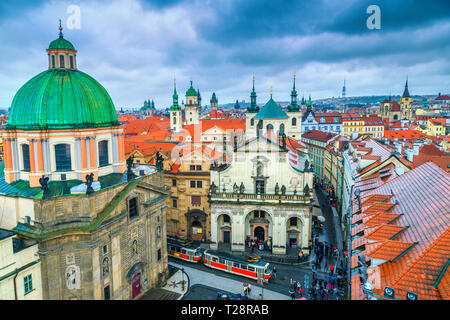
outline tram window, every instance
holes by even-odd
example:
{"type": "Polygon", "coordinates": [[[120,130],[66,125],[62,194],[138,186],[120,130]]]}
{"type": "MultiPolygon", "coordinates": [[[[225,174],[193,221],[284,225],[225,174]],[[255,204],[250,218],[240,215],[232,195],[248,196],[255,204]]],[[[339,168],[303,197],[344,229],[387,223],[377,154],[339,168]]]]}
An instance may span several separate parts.
{"type": "Polygon", "coordinates": [[[186,254],[186,250],[184,249],[183,249],[180,251],[184,254],[186,254]]]}
{"type": "Polygon", "coordinates": [[[233,263],[233,267],[240,268],[240,264],[236,263],[233,263]]]}
{"type": "Polygon", "coordinates": [[[212,261],[217,262],[218,262],[218,258],[216,257],[212,257],[212,261]]]}
{"type": "Polygon", "coordinates": [[[254,272],[255,270],[255,268],[251,266],[248,266],[248,270],[254,272]]]}
{"type": "Polygon", "coordinates": [[[219,258],[219,263],[224,264],[225,264],[225,260],[221,258],[219,258]]]}

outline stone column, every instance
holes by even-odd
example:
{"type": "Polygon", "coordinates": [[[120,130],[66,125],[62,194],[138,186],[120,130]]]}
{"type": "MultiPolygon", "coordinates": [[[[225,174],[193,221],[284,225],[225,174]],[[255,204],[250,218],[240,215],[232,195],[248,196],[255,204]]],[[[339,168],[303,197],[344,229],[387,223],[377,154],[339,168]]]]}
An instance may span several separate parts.
{"type": "Polygon", "coordinates": [[[211,240],[210,248],[214,250],[216,250],[218,249],[218,245],[219,239],[217,232],[218,231],[217,216],[215,208],[212,207],[211,210],[210,215],[211,231],[211,235],[210,242],[211,240]]]}
{"type": "Polygon", "coordinates": [[[11,140],[13,139],[6,138],[4,140],[3,138],[4,150],[4,155],[5,169],[8,170],[12,170],[13,168],[12,153],[11,144],[11,140]]]}
{"type": "Polygon", "coordinates": [[[29,151],[30,169],[30,173],[36,171],[35,160],[34,143],[34,139],[28,139],[29,145],[29,151]]]}
{"type": "Polygon", "coordinates": [[[232,217],[232,251],[245,251],[245,218],[243,214],[243,209],[241,209],[237,212],[236,208],[233,209],[234,213],[232,217]]]}
{"type": "Polygon", "coordinates": [[[80,171],[82,170],[82,162],[81,139],[80,137],[76,137],[75,140],[76,159],[76,174],[78,179],[81,180],[82,180],[82,175],[80,171]]]}
{"type": "Polygon", "coordinates": [[[43,172],[44,170],[44,165],[43,152],[43,148],[42,143],[43,139],[37,139],[36,142],[36,147],[37,165],[37,171],[39,172],[43,172]]]}
{"type": "Polygon", "coordinates": [[[81,137],[80,139],[81,151],[81,166],[82,170],[86,170],[88,165],[87,163],[88,161],[88,155],[87,153],[88,151],[86,147],[86,139],[85,137],[81,137]]]}
{"type": "Polygon", "coordinates": [[[274,217],[273,233],[273,248],[272,252],[275,254],[286,254],[286,222],[284,216],[283,216],[279,214],[280,215],[278,215],[274,217]]]}

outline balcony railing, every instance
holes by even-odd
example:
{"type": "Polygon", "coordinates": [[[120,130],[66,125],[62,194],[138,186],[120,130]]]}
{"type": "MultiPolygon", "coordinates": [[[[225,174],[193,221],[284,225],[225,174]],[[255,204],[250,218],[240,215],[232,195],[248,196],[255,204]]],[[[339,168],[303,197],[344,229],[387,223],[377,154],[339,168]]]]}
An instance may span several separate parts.
{"type": "Polygon", "coordinates": [[[217,192],[215,193],[211,193],[210,196],[211,201],[240,201],[247,202],[245,201],[272,202],[288,202],[303,203],[308,205],[311,204],[311,196],[302,195],[296,194],[287,194],[283,195],[279,194],[267,194],[245,193],[221,192],[217,192]]]}

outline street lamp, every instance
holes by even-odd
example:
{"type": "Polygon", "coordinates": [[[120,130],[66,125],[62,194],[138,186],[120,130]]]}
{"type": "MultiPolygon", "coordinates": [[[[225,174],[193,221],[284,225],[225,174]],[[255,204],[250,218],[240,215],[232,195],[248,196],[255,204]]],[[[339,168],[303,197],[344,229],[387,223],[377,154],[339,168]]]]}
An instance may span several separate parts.
{"type": "Polygon", "coordinates": [[[181,268],[182,272],[182,290],[184,293],[185,288],[184,277],[184,267],[181,268]]]}

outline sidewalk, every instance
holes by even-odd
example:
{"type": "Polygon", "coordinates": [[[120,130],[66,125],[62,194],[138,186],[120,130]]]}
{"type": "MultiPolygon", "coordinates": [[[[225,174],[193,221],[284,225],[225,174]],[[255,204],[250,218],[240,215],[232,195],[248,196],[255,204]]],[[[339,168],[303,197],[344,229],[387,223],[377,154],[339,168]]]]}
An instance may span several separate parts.
{"type": "MultiPolygon", "coordinates": [[[[243,282],[250,282],[250,279],[242,278],[242,281],[239,281],[219,276],[220,271],[213,272],[207,272],[195,269],[195,268],[185,266],[171,262],[170,264],[178,268],[183,268],[189,278],[189,286],[192,286],[196,284],[206,285],[222,290],[234,293],[239,293],[243,294],[243,282]]],[[[263,296],[263,300],[288,300],[292,299],[288,295],[284,295],[280,293],[265,289],[255,284],[254,285],[251,294],[248,298],[259,301],[261,293],[263,296]]]]}

